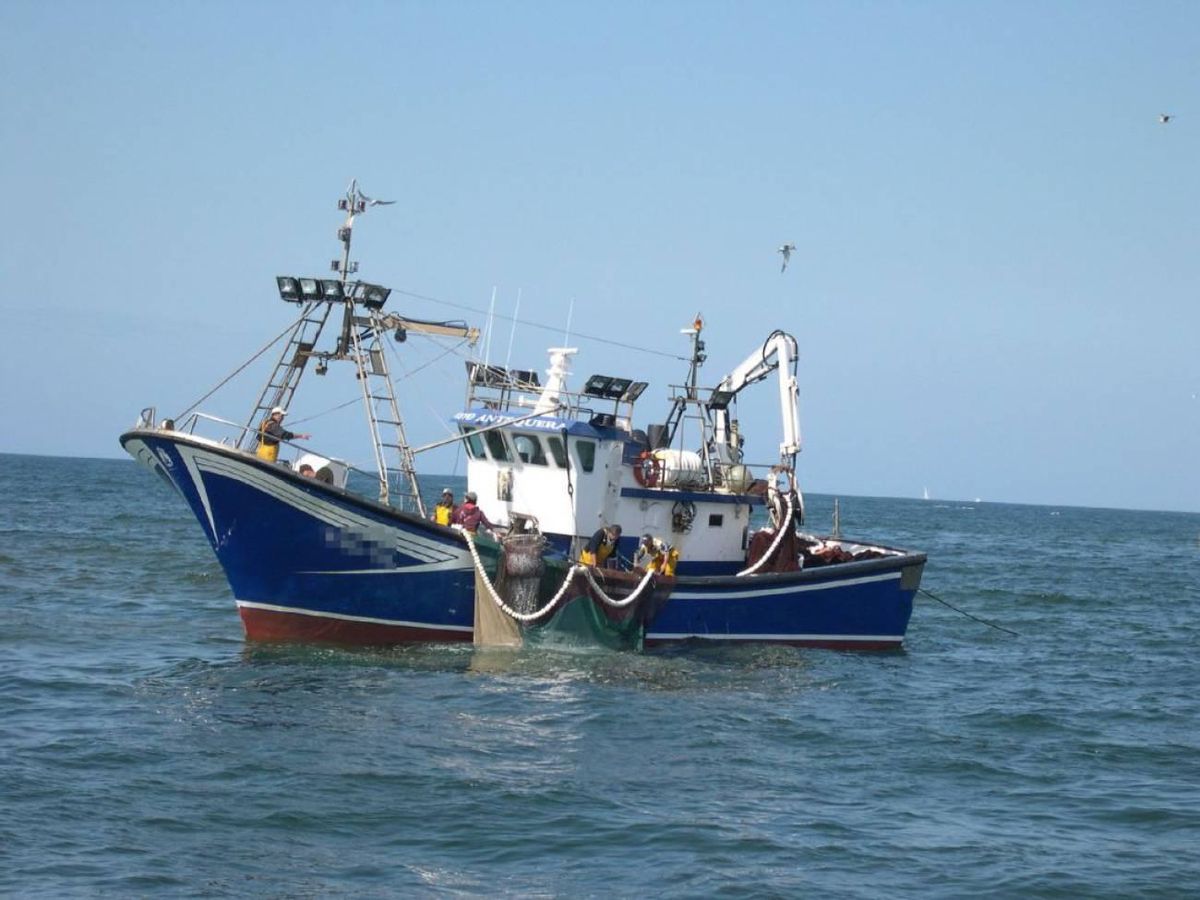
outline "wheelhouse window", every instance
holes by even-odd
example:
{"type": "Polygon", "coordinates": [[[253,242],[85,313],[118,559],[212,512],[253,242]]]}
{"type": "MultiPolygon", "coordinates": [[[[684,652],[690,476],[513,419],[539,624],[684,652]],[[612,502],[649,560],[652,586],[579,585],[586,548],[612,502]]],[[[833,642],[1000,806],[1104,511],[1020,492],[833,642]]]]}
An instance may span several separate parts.
{"type": "Polygon", "coordinates": [[[469,456],[475,459],[483,458],[485,454],[483,442],[481,438],[475,431],[475,429],[468,427],[463,427],[461,430],[466,437],[464,442],[469,456]]]}
{"type": "Polygon", "coordinates": [[[543,466],[547,465],[547,459],[543,448],[537,436],[528,434],[515,434],[512,439],[517,458],[526,463],[543,466]]]}
{"type": "Polygon", "coordinates": [[[594,442],[589,440],[577,440],[574,445],[581,468],[583,472],[592,472],[594,468],[596,447],[594,442]]]}
{"type": "Polygon", "coordinates": [[[492,458],[497,461],[504,462],[511,461],[512,457],[507,444],[503,435],[500,431],[496,430],[484,432],[484,437],[486,441],[489,452],[492,458]]]}
{"type": "Polygon", "coordinates": [[[566,469],[568,466],[567,454],[562,439],[556,436],[547,436],[547,442],[552,456],[556,465],[561,468],[566,469]]]}

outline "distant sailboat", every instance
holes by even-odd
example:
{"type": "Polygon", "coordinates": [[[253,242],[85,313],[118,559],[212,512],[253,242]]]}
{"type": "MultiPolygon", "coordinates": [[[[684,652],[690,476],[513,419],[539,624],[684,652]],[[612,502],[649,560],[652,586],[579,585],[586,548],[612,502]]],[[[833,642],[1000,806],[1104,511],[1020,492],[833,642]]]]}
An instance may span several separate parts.
{"type": "Polygon", "coordinates": [[[923,492],[923,499],[927,501],[930,500],[930,495],[928,487],[924,487],[923,492]]]}

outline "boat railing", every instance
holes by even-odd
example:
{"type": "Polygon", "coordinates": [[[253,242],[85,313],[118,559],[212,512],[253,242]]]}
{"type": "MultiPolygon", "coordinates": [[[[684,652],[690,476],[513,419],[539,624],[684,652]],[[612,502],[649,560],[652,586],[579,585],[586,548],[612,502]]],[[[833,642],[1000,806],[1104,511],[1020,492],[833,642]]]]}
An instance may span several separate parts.
{"type": "Polygon", "coordinates": [[[669,490],[686,490],[698,492],[729,493],[743,494],[750,493],[766,493],[765,480],[754,473],[756,468],[765,472],[770,467],[765,464],[752,465],[739,462],[724,462],[713,459],[705,461],[697,453],[687,465],[681,457],[671,458],[656,453],[657,461],[653,468],[647,487],[669,490]]]}
{"type": "MultiPolygon", "coordinates": [[[[190,413],[179,423],[170,419],[156,420],[156,410],[149,406],[139,414],[136,427],[180,433],[213,441],[232,451],[249,456],[257,455],[252,449],[240,449],[247,435],[254,436],[257,430],[221,417],[197,411],[190,413]]],[[[279,442],[297,451],[297,462],[306,456],[339,462],[349,471],[370,479],[373,486],[378,484],[378,473],[345,462],[339,458],[283,438],[279,442]]],[[[415,499],[401,478],[389,485],[391,489],[392,505],[406,510],[415,507],[415,499]]],[[[281,459],[281,464],[292,468],[296,463],[281,459]]],[[[366,491],[355,490],[351,485],[350,492],[367,496],[366,491]]]]}
{"type": "MultiPolygon", "coordinates": [[[[220,426],[215,431],[233,432],[231,437],[227,432],[224,436],[213,438],[223,445],[237,449],[248,433],[254,431],[245,425],[202,412],[191,412],[175,430],[195,436],[198,428],[205,424],[220,426]]],[[[200,437],[209,437],[204,433],[200,433],[200,437]]]]}
{"type": "MultiPolygon", "coordinates": [[[[572,420],[621,427],[627,427],[633,416],[633,403],[629,401],[612,401],[586,394],[562,390],[557,397],[559,408],[550,415],[572,420]]],[[[502,387],[493,385],[482,386],[473,384],[467,399],[468,408],[481,408],[500,413],[519,415],[531,413],[541,399],[538,387],[529,385],[511,384],[502,387]]]]}

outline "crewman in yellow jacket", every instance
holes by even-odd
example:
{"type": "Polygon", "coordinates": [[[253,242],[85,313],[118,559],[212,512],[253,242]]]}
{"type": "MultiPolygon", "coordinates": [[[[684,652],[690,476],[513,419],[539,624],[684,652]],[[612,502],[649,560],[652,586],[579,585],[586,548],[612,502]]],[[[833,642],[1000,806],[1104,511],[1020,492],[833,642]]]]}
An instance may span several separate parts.
{"type": "Polygon", "coordinates": [[[679,551],[651,534],[647,533],[643,535],[634,558],[634,566],[639,566],[648,571],[658,572],[665,576],[673,576],[679,557],[679,551]]]}
{"type": "Polygon", "coordinates": [[[272,463],[277,461],[280,441],[290,441],[294,439],[307,440],[312,436],[308,434],[297,434],[283,428],[282,423],[286,410],[276,405],[271,411],[270,415],[264,420],[259,429],[258,439],[259,441],[256,454],[259,458],[272,463]]]}
{"type": "Polygon", "coordinates": [[[455,507],[453,493],[450,488],[445,488],[442,492],[440,500],[434,508],[430,517],[436,524],[450,526],[455,507]]]}
{"type": "Polygon", "coordinates": [[[618,544],[622,531],[621,526],[616,524],[600,528],[591,537],[580,555],[580,563],[586,566],[603,567],[608,559],[616,552],[618,544]]]}

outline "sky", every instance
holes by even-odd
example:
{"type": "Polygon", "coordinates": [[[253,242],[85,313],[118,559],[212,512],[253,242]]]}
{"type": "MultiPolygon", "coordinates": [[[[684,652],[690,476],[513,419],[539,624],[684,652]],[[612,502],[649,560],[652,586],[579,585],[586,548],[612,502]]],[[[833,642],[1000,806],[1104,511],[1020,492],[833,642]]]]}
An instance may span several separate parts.
{"type": "MultiPolygon", "coordinates": [[[[164,415],[181,413],[284,329],[296,312],[277,297],[276,274],[322,274],[338,251],[336,202],[354,177],[370,196],[395,200],[357,220],[353,255],[363,278],[393,287],[389,309],[419,318],[491,323],[490,361],[544,369],[548,346],[577,345],[576,386],[592,371],[651,381],[636,410],[637,425],[664,419],[669,388],[686,376],[684,328],[701,312],[708,356],[700,381],[713,386],[778,327],[798,338],[802,428],[801,483],[810,492],[1131,508],[1200,511],[1200,247],[1200,5],[1193,2],[505,2],[6,2],[0,5],[0,272],[8,286],[0,296],[0,452],[119,458],[118,437],[147,405],[164,415]],[[776,248],[788,241],[798,248],[783,274],[776,248]]],[[[443,439],[464,399],[464,348],[413,335],[393,358],[411,444],[443,439]]],[[[325,380],[309,376],[289,414],[290,426],[313,434],[311,447],[370,467],[361,410],[336,408],[358,390],[333,370],[325,380]]],[[[747,390],[739,406],[751,461],[771,461],[779,440],[777,394],[773,383],[747,390]]],[[[207,413],[242,422],[270,368],[265,356],[200,406],[207,413]]],[[[422,472],[462,474],[462,455],[448,448],[419,455],[422,472]]]]}

